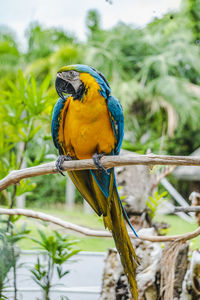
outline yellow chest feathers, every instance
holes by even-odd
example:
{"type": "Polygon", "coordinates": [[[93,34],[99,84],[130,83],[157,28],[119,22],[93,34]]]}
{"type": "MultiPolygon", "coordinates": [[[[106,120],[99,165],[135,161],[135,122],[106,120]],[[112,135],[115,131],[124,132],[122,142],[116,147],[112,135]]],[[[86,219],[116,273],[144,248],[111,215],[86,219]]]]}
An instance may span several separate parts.
{"type": "Polygon", "coordinates": [[[81,101],[77,100],[73,101],[73,99],[71,96],[70,102],[69,109],[72,113],[74,118],[82,118],[86,121],[84,122],[89,122],[89,123],[96,120],[101,114],[106,115],[108,115],[108,111],[105,98],[101,96],[99,92],[100,88],[99,85],[94,78],[90,75],[86,73],[82,73],[81,75],[80,73],[80,78],[84,83],[85,89],[85,93],[81,101]]]}
{"type": "Polygon", "coordinates": [[[63,145],[66,153],[79,159],[91,158],[93,154],[97,152],[99,153],[103,152],[109,154],[114,149],[115,141],[114,134],[111,123],[110,117],[105,98],[99,94],[100,87],[94,78],[88,74],[84,73],[80,73],[80,79],[84,82],[85,88],[85,94],[81,101],[75,100],[71,97],[68,98],[68,106],[65,118],[63,118],[63,126],[60,126],[60,132],[59,136],[63,138],[63,145]]]}

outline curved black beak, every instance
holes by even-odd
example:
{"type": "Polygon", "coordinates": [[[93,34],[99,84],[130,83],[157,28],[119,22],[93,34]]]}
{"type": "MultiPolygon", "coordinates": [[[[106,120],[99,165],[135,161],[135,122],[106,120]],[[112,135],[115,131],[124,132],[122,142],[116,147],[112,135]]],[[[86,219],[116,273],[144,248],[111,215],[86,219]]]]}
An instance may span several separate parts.
{"type": "Polygon", "coordinates": [[[55,82],[55,87],[57,92],[59,96],[60,97],[64,100],[66,100],[66,99],[63,94],[63,93],[70,94],[74,94],[75,92],[75,90],[73,86],[70,82],[63,79],[58,75],[57,76],[55,82]]]}

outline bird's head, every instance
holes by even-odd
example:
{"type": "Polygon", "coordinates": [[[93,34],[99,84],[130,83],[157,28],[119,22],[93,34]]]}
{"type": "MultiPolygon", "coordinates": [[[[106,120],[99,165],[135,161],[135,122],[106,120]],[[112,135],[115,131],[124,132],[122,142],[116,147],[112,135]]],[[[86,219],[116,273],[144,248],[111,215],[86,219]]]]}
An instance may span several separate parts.
{"type": "Polygon", "coordinates": [[[72,95],[74,100],[81,100],[83,96],[86,91],[86,89],[90,88],[90,86],[89,79],[92,78],[97,84],[100,94],[106,98],[110,95],[111,90],[108,82],[102,73],[101,73],[95,69],[86,65],[68,65],[70,66],[65,66],[63,67],[58,71],[55,83],[56,90],[58,94],[61,98],[65,100],[64,94],[63,93],[72,95]],[[88,74],[85,77],[84,74],[88,74]]]}

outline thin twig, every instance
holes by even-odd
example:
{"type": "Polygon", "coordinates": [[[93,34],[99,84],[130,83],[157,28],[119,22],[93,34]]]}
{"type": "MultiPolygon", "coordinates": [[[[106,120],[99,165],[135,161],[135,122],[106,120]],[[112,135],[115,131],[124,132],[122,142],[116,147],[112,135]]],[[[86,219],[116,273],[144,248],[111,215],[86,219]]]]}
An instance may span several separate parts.
{"type": "MultiPolygon", "coordinates": [[[[101,161],[106,169],[119,166],[130,165],[181,165],[196,166],[200,166],[200,157],[188,156],[170,156],[149,154],[147,155],[135,155],[113,156],[104,156],[101,161]]],[[[10,174],[0,181],[0,191],[4,190],[9,186],[13,184],[18,183],[23,179],[36,176],[57,173],[57,170],[55,166],[55,162],[51,162],[49,163],[29,168],[13,171],[10,174]]],[[[63,170],[74,170],[97,169],[92,159],[87,159],[85,160],[76,160],[65,162],[63,164],[63,170]]]]}
{"type": "MultiPolygon", "coordinates": [[[[62,220],[58,218],[47,214],[26,209],[6,209],[0,208],[0,214],[3,215],[21,215],[53,223],[67,229],[77,232],[86,236],[105,237],[110,237],[112,236],[110,232],[109,231],[101,230],[95,230],[84,227],[65,221],[62,220]]],[[[141,234],[138,231],[139,239],[147,241],[156,242],[162,242],[177,241],[182,240],[184,241],[189,240],[196,237],[200,234],[200,227],[198,227],[195,231],[186,233],[186,234],[170,236],[148,236],[141,234]]],[[[136,236],[131,232],[129,232],[130,237],[136,239],[136,236]]]]}
{"type": "Polygon", "coordinates": [[[174,213],[177,212],[200,212],[200,206],[190,206],[188,207],[178,207],[174,208],[174,213]]]}
{"type": "Polygon", "coordinates": [[[156,179],[151,188],[151,192],[153,192],[153,190],[157,187],[161,180],[173,172],[173,170],[177,167],[174,165],[170,167],[169,167],[159,174],[158,175],[156,179]]]}
{"type": "Polygon", "coordinates": [[[25,143],[22,143],[22,147],[21,148],[23,149],[20,149],[19,154],[18,160],[19,166],[18,164],[18,169],[21,169],[21,167],[23,163],[25,157],[24,154],[27,148],[28,143],[27,142],[23,142],[25,143]]]}

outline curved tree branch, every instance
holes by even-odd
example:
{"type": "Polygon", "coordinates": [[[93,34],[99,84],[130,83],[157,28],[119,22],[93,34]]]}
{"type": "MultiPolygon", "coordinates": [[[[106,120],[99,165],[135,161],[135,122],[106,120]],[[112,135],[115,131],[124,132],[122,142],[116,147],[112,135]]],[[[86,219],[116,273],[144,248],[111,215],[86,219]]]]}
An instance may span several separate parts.
{"type": "MultiPolygon", "coordinates": [[[[21,215],[53,223],[62,227],[82,234],[86,236],[105,237],[112,237],[111,233],[109,231],[99,230],[95,230],[84,227],[65,221],[62,220],[58,218],[47,214],[26,209],[6,209],[0,208],[0,214],[3,215],[3,214],[10,215],[21,215]]],[[[139,239],[146,241],[157,242],[162,242],[177,241],[182,240],[184,241],[189,240],[196,237],[200,234],[200,227],[198,227],[195,231],[180,235],[168,236],[148,236],[141,234],[138,231],[139,237],[139,239]]],[[[129,230],[129,236],[135,239],[136,239],[135,235],[131,232],[129,230]]]]}
{"type": "MultiPolygon", "coordinates": [[[[113,156],[104,156],[101,160],[105,168],[110,168],[119,166],[130,165],[150,165],[148,166],[157,165],[179,165],[196,166],[200,166],[200,157],[190,156],[173,156],[159,155],[149,154],[147,155],[135,155],[113,156]]],[[[0,181],[0,192],[13,184],[19,183],[23,179],[36,176],[57,173],[57,170],[55,166],[55,162],[52,162],[29,168],[13,171],[10,174],[0,181]]],[[[63,163],[63,170],[67,171],[68,170],[74,170],[97,169],[92,159],[87,159],[85,160],[78,160],[68,161],[63,163]]]]}

